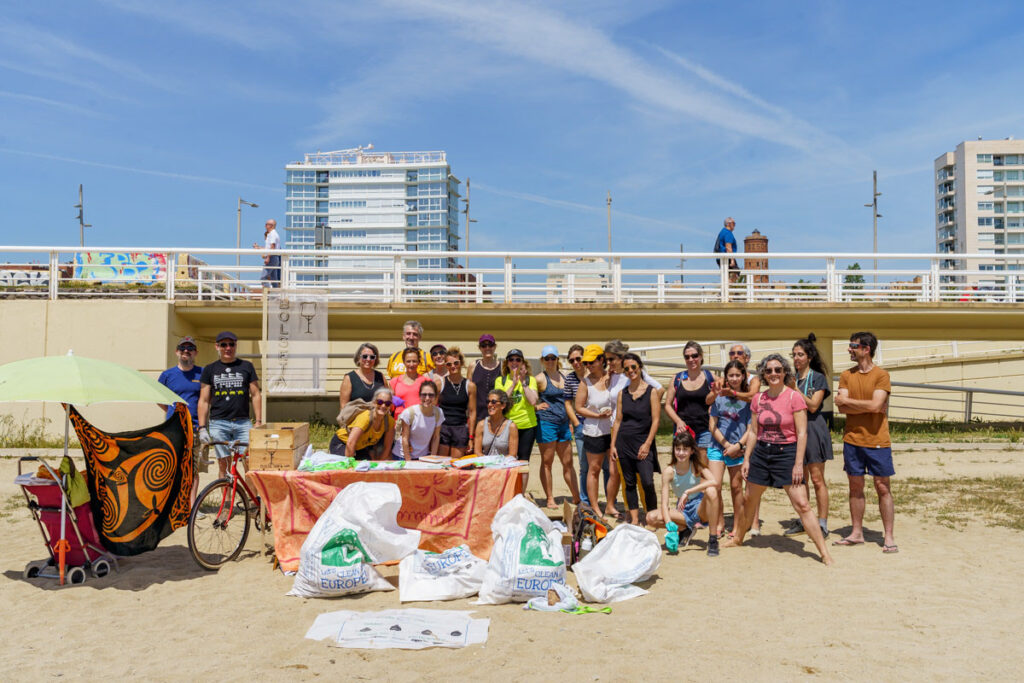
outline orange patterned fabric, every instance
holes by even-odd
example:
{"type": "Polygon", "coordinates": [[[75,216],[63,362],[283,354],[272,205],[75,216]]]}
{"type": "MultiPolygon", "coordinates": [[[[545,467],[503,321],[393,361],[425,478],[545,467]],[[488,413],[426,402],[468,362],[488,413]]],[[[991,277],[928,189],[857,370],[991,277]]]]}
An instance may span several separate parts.
{"type": "Polygon", "coordinates": [[[301,546],[316,521],[342,488],[357,481],[396,483],[401,490],[402,504],[397,521],[400,526],[421,531],[420,549],[440,552],[466,542],[475,556],[488,560],[492,546],[491,523],[498,509],[522,490],[519,469],[466,471],[445,469],[441,470],[399,470],[375,472],[335,471],[306,472],[292,471],[253,471],[246,475],[270,510],[276,555],[283,571],[297,571],[301,546]]]}
{"type": "Polygon", "coordinates": [[[88,485],[92,499],[93,517],[97,519],[102,543],[116,555],[134,555],[156,548],[159,541],[187,523],[190,510],[190,492],[195,474],[192,454],[193,436],[191,419],[184,403],[178,403],[174,414],[163,424],[153,428],[109,435],[90,424],[72,407],[70,413],[71,421],[85,454],[88,485]]]}

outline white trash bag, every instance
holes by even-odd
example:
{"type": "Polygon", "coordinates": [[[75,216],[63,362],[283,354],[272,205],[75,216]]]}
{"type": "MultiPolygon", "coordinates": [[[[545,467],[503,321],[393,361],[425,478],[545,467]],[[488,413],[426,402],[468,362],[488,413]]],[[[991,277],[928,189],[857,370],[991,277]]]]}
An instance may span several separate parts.
{"type": "Polygon", "coordinates": [[[399,565],[399,589],[401,602],[447,600],[469,597],[478,593],[482,584],[487,562],[473,555],[467,545],[463,544],[438,554],[420,550],[404,558],[399,565]]]}
{"type": "Polygon", "coordinates": [[[379,590],[394,590],[393,586],[374,569],[371,564],[399,560],[414,552],[419,544],[420,531],[401,528],[396,522],[401,503],[400,491],[396,484],[357,482],[342,489],[317,521],[301,547],[299,566],[290,595],[305,597],[333,597],[379,590]]]}
{"type": "Polygon", "coordinates": [[[590,602],[607,603],[620,601],[646,594],[648,591],[630,584],[649,578],[659,567],[662,555],[661,545],[654,533],[635,525],[621,524],[614,529],[584,557],[572,566],[583,598],[590,602]]]}
{"type": "Polygon", "coordinates": [[[553,584],[564,584],[566,576],[565,558],[562,543],[562,535],[536,505],[528,501],[521,494],[516,496],[497,512],[491,524],[494,543],[477,604],[500,604],[508,602],[525,602],[531,598],[545,596],[553,584]]]}

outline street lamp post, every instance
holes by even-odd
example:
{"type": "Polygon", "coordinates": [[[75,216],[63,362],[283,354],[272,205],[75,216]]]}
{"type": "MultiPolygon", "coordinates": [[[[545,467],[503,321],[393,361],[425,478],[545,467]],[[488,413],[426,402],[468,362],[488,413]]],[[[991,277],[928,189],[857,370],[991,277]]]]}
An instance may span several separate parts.
{"type": "MultiPolygon", "coordinates": [[[[479,221],[470,218],[470,178],[466,178],[466,196],[463,200],[465,204],[464,212],[466,219],[466,244],[465,248],[467,252],[470,250],[470,230],[471,224],[479,221]]],[[[465,260],[465,266],[466,276],[465,280],[468,284],[469,270],[469,257],[467,253],[465,260]]]]}
{"type": "MultiPolygon", "coordinates": [[[[878,198],[883,193],[877,192],[877,171],[873,171],[873,196],[872,203],[866,204],[864,206],[872,209],[873,219],[873,253],[878,254],[878,243],[877,218],[883,217],[878,212],[878,198]]],[[[877,284],[878,279],[877,274],[878,262],[876,257],[873,261],[873,283],[877,284]]]]}
{"type": "MultiPolygon", "coordinates": [[[[240,197],[238,197],[236,234],[236,249],[240,251],[241,239],[241,222],[242,204],[246,205],[252,208],[258,208],[258,204],[247,201],[240,197]]],[[[236,269],[240,268],[240,254],[236,252],[236,269]]],[[[241,280],[241,275],[240,270],[236,270],[236,279],[241,280]]]]}

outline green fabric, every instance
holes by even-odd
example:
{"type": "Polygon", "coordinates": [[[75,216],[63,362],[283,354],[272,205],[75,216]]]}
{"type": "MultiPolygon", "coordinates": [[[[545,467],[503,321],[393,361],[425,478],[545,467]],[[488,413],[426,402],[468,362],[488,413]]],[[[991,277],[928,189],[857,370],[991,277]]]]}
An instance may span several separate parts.
{"type": "Polygon", "coordinates": [[[562,612],[570,614],[584,614],[595,613],[612,614],[612,608],[610,607],[597,608],[583,605],[578,605],[574,610],[559,610],[562,612]]]}
{"type": "Polygon", "coordinates": [[[135,402],[169,404],[184,403],[175,393],[152,378],[130,368],[116,363],[76,356],[70,355],[54,356],[22,360],[0,366],[0,402],[31,401],[48,401],[79,405],[88,405],[101,402],[135,402]]]}
{"type": "MultiPolygon", "coordinates": [[[[538,424],[535,408],[525,397],[522,384],[516,381],[510,376],[502,376],[495,380],[494,388],[502,390],[509,396],[510,406],[506,414],[507,418],[513,422],[519,429],[528,429],[538,424]]],[[[526,386],[537,392],[537,382],[535,377],[530,376],[526,386]]]]}
{"type": "Polygon", "coordinates": [[[59,467],[61,474],[67,476],[66,490],[71,507],[77,507],[82,504],[86,503],[90,500],[90,496],[86,479],[77,470],[73,462],[69,456],[64,456],[59,467]]]}

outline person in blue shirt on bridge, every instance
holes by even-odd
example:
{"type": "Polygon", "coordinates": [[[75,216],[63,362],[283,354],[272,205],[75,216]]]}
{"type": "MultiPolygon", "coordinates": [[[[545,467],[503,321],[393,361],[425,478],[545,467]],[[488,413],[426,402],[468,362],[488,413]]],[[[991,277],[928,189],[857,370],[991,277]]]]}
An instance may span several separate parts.
{"type": "MultiPolygon", "coordinates": [[[[185,401],[191,416],[194,433],[198,431],[198,402],[201,388],[200,379],[203,367],[195,365],[197,347],[193,337],[187,336],[180,339],[175,352],[178,359],[177,365],[162,372],[158,379],[159,383],[164,385],[185,401]]],[[[201,449],[197,439],[194,439],[194,460],[196,472],[207,472],[205,460],[200,457],[201,449]]],[[[198,476],[193,479],[192,497],[193,503],[197,492],[199,480],[198,476]]],[[[160,405],[167,411],[166,418],[169,419],[174,412],[174,406],[160,405]]]]}
{"type": "MultiPolygon", "coordinates": [[[[725,253],[734,254],[738,252],[738,244],[733,232],[735,228],[735,220],[731,217],[724,219],[724,226],[718,235],[713,251],[716,253],[725,253]]],[[[738,264],[735,258],[729,258],[728,265],[730,283],[738,282],[739,270],[738,264]]],[[[720,260],[716,260],[717,265],[721,264],[720,260]]]]}

